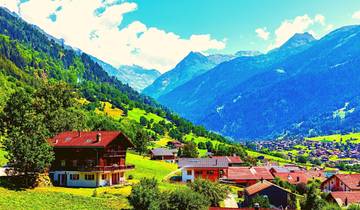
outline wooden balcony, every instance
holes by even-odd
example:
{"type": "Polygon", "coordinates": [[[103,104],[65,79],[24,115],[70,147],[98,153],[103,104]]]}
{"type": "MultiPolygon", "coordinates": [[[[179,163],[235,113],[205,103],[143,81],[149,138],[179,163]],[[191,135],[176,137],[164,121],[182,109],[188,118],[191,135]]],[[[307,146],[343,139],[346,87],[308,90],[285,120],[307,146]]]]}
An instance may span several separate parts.
{"type": "Polygon", "coordinates": [[[126,151],[124,150],[122,151],[109,151],[105,152],[103,156],[106,158],[107,157],[125,157],[126,155],[126,151]]]}
{"type": "Polygon", "coordinates": [[[113,165],[111,166],[77,166],[59,167],[54,167],[50,170],[53,171],[72,171],[91,172],[95,172],[100,171],[102,172],[107,171],[124,170],[122,171],[134,169],[136,167],[133,165],[113,165]]]}

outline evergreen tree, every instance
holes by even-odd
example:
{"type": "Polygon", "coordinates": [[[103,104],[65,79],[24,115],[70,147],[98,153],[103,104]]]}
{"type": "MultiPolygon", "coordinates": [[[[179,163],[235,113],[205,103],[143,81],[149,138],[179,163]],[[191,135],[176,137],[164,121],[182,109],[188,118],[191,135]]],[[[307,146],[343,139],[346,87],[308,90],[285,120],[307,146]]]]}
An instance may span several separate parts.
{"type": "Polygon", "coordinates": [[[180,156],[182,157],[193,158],[197,158],[199,154],[196,144],[194,142],[190,142],[186,144],[185,144],[182,150],[181,151],[180,156]]]}

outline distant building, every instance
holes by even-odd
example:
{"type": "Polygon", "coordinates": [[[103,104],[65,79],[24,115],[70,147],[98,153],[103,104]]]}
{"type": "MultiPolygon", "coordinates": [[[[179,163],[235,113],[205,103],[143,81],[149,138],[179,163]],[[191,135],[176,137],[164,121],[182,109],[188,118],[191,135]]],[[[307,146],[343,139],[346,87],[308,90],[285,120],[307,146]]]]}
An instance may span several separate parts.
{"type": "Polygon", "coordinates": [[[272,205],[280,209],[286,209],[284,208],[292,209],[294,208],[294,204],[289,202],[290,200],[295,201],[295,194],[294,194],[290,191],[272,183],[265,180],[259,182],[244,189],[244,199],[243,206],[248,206],[251,204],[251,200],[257,196],[266,196],[269,200],[271,205],[272,205]]]}
{"type": "Polygon", "coordinates": [[[95,187],[118,184],[125,181],[124,172],[135,167],[132,165],[126,165],[125,161],[127,148],[134,146],[125,135],[120,132],[114,131],[99,131],[97,132],[65,132],[61,133],[49,140],[50,143],[53,147],[55,155],[55,160],[51,166],[49,174],[55,185],[75,187],[95,187]]]}
{"type": "Polygon", "coordinates": [[[207,179],[213,181],[219,180],[221,178],[227,175],[228,168],[233,165],[242,164],[243,162],[239,157],[221,156],[217,156],[210,158],[180,158],[178,164],[179,168],[181,168],[182,174],[182,182],[191,182],[198,178],[207,179]]]}
{"type": "Polygon", "coordinates": [[[260,181],[265,180],[270,181],[275,180],[273,176],[266,167],[254,167],[250,166],[252,167],[229,167],[226,174],[221,178],[221,181],[226,183],[230,183],[237,184],[245,186],[250,186],[260,181]]]}
{"type": "Polygon", "coordinates": [[[333,202],[339,205],[339,207],[343,207],[345,208],[352,204],[360,204],[360,191],[338,191],[336,192],[332,192],[328,195],[327,200],[331,202],[333,202]]]}
{"type": "Polygon", "coordinates": [[[177,156],[177,149],[158,148],[157,148],[150,150],[150,155],[152,160],[163,160],[173,162],[175,162],[175,160],[177,156]]]}
{"type": "Polygon", "coordinates": [[[325,177],[323,171],[318,169],[313,169],[309,170],[301,169],[297,167],[271,167],[270,171],[274,177],[278,177],[280,180],[289,182],[291,184],[296,185],[300,183],[305,183],[306,185],[308,181],[317,179],[321,181],[325,180],[325,177]]]}
{"type": "Polygon", "coordinates": [[[167,146],[174,149],[178,149],[182,147],[183,147],[183,143],[179,142],[181,141],[174,140],[173,141],[169,141],[167,144],[167,146]]]}
{"type": "Polygon", "coordinates": [[[326,192],[341,191],[360,191],[360,174],[336,174],[325,180],[321,185],[321,189],[326,192]]]}

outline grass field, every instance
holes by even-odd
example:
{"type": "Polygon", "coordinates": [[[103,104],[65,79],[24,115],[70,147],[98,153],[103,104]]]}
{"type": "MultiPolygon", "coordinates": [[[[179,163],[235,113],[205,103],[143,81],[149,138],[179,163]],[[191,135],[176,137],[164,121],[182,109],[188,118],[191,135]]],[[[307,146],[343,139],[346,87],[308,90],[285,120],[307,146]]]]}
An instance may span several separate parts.
{"type": "Polygon", "coordinates": [[[102,111],[101,111],[98,109],[97,109],[94,111],[98,114],[104,114],[113,118],[117,120],[122,116],[123,112],[121,109],[115,107],[113,108],[111,103],[107,102],[102,102],[100,103],[104,106],[104,110],[102,111]]]}
{"type": "Polygon", "coordinates": [[[140,117],[143,116],[148,120],[154,119],[154,122],[158,123],[160,121],[164,120],[168,121],[167,120],[155,114],[151,113],[147,113],[143,110],[138,108],[134,108],[134,109],[128,111],[128,118],[137,121],[135,122],[140,122],[140,117]]]}
{"type": "MultiPolygon", "coordinates": [[[[15,191],[6,189],[0,187],[0,209],[60,209],[115,209],[128,208],[130,207],[127,200],[124,196],[102,194],[97,197],[91,197],[92,193],[89,195],[77,195],[66,191],[60,192],[63,188],[53,187],[49,187],[45,189],[40,189],[21,191],[15,191]]],[[[85,191],[92,192],[94,189],[85,189],[81,188],[75,190],[81,191],[85,191]]]]}
{"type": "Polygon", "coordinates": [[[320,136],[316,137],[306,138],[306,140],[318,141],[327,142],[333,141],[337,142],[349,140],[353,143],[360,143],[360,133],[350,133],[348,134],[343,134],[345,135],[337,134],[324,136],[320,136]]]}
{"type": "Polygon", "coordinates": [[[265,156],[263,157],[271,161],[275,161],[281,163],[292,163],[290,162],[292,161],[288,160],[278,157],[265,154],[250,150],[246,150],[247,154],[252,157],[255,157],[256,158],[260,156],[265,156]]]}

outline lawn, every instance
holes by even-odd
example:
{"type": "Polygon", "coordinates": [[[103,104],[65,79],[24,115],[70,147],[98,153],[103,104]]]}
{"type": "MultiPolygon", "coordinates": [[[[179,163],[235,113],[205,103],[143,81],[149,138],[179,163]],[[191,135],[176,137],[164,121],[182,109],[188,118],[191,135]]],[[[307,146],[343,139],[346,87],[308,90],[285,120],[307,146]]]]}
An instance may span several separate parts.
{"type": "Polygon", "coordinates": [[[306,140],[318,141],[327,142],[331,141],[340,142],[340,140],[344,141],[349,140],[353,143],[360,143],[360,133],[351,133],[347,134],[343,134],[345,135],[340,134],[336,134],[324,136],[320,136],[316,137],[306,138],[306,140]]]}
{"type": "MultiPolygon", "coordinates": [[[[85,209],[114,209],[129,208],[129,205],[125,197],[121,196],[102,194],[97,197],[93,197],[90,195],[76,195],[65,191],[64,188],[53,187],[49,187],[45,190],[46,189],[40,189],[20,191],[15,191],[6,189],[0,187],[0,209],[85,209]],[[64,190],[64,192],[55,192],[58,191],[64,190]]],[[[93,189],[78,189],[80,190],[93,191],[93,189]]]]}
{"type": "Polygon", "coordinates": [[[275,161],[281,163],[292,163],[290,162],[292,161],[288,160],[278,157],[265,154],[250,150],[246,150],[247,154],[252,157],[255,157],[256,158],[260,156],[265,156],[263,157],[271,161],[275,161]]]}
{"type": "Polygon", "coordinates": [[[165,119],[155,114],[151,113],[146,113],[145,110],[139,109],[140,108],[135,108],[133,109],[128,111],[128,118],[137,121],[135,122],[140,122],[140,117],[143,116],[148,120],[154,119],[154,122],[158,123],[160,121],[165,120],[165,119]]]}
{"type": "Polygon", "coordinates": [[[177,165],[172,163],[170,163],[163,161],[158,161],[150,160],[149,157],[145,157],[135,154],[128,152],[126,158],[127,164],[133,164],[135,165],[135,169],[130,171],[126,173],[126,176],[132,175],[134,179],[135,183],[136,182],[142,178],[146,177],[149,178],[153,177],[158,180],[160,188],[161,189],[167,190],[176,189],[183,186],[184,185],[178,184],[172,184],[165,181],[163,181],[164,177],[165,177],[170,173],[176,170],[177,170],[177,165]]]}

